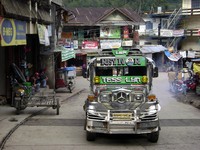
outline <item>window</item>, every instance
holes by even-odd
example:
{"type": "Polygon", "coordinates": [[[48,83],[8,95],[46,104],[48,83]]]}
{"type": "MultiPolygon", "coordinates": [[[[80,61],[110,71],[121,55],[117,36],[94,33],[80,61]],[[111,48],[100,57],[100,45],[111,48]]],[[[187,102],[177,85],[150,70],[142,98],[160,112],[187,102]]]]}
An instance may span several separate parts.
{"type": "Polygon", "coordinates": [[[200,0],[192,0],[192,8],[200,8],[200,0]]]}
{"type": "Polygon", "coordinates": [[[151,21],[147,21],[146,24],[146,29],[148,30],[149,29],[153,29],[153,25],[151,21]]]}
{"type": "Polygon", "coordinates": [[[115,68],[111,67],[104,68],[102,67],[96,68],[96,75],[99,76],[143,76],[147,74],[147,68],[142,66],[133,66],[131,67],[113,67],[115,68]]]}

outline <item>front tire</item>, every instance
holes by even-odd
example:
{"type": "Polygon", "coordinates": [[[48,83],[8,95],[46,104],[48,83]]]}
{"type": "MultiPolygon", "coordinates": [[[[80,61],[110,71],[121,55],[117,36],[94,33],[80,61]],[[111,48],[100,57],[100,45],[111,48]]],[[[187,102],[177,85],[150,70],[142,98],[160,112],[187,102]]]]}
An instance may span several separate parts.
{"type": "Polygon", "coordinates": [[[89,132],[87,131],[86,133],[87,141],[95,141],[96,135],[96,133],[89,132]]]}
{"type": "Polygon", "coordinates": [[[156,132],[155,132],[147,134],[147,137],[148,141],[153,142],[151,143],[156,143],[158,141],[159,137],[159,131],[158,131],[156,132]]]}

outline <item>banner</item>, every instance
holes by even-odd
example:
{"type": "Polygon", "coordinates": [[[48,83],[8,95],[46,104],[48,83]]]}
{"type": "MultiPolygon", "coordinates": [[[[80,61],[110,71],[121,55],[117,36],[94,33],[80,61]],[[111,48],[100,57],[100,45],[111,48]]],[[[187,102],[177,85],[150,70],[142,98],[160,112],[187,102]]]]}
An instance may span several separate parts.
{"type": "Polygon", "coordinates": [[[26,45],[26,23],[25,21],[21,21],[13,19],[4,18],[0,18],[0,24],[1,46],[5,46],[22,45],[26,45]]]}
{"type": "Polygon", "coordinates": [[[66,61],[70,59],[75,58],[75,51],[64,47],[62,46],[57,46],[54,51],[55,52],[61,52],[61,59],[62,63],[64,61],[66,61]]]}
{"type": "Polygon", "coordinates": [[[45,46],[49,46],[50,44],[49,38],[48,31],[46,27],[46,26],[38,24],[37,25],[39,40],[40,44],[44,44],[45,46]]]}
{"type": "Polygon", "coordinates": [[[101,49],[110,49],[122,47],[121,46],[122,43],[120,39],[114,39],[112,40],[100,40],[100,43],[101,49]]]}
{"type": "Polygon", "coordinates": [[[120,27],[112,27],[114,26],[110,27],[106,26],[107,27],[101,27],[100,30],[100,38],[121,38],[121,36],[120,27]]]}
{"type": "Polygon", "coordinates": [[[83,41],[82,44],[82,49],[98,49],[98,44],[99,46],[98,41],[83,41]]]}

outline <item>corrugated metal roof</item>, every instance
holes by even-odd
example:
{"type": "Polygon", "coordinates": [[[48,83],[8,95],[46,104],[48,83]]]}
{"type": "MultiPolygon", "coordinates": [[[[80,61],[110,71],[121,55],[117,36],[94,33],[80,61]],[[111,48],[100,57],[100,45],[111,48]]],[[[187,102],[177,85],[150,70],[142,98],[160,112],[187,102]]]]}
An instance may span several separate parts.
{"type": "Polygon", "coordinates": [[[10,17],[18,19],[18,17],[24,17],[26,19],[31,19],[29,18],[36,20],[36,18],[40,20],[38,21],[42,21],[46,23],[51,23],[52,21],[52,19],[48,11],[45,10],[41,8],[38,8],[38,14],[36,14],[34,7],[32,7],[32,11],[30,11],[29,6],[29,4],[25,2],[24,3],[20,1],[12,0],[1,0],[1,2],[5,11],[6,15],[6,17],[10,17]]]}
{"type": "Polygon", "coordinates": [[[161,45],[142,45],[144,46],[140,46],[140,51],[141,49],[142,53],[157,53],[162,52],[166,50],[167,50],[167,48],[161,45]]]}
{"type": "Polygon", "coordinates": [[[74,13],[76,17],[73,19],[71,19],[69,18],[70,21],[65,25],[72,25],[70,24],[77,25],[95,25],[95,24],[100,22],[101,21],[105,18],[107,17],[114,12],[117,11],[122,14],[128,18],[130,19],[128,20],[136,23],[136,24],[140,23],[144,23],[144,20],[140,17],[141,16],[134,11],[135,10],[124,8],[105,8],[101,7],[99,8],[75,8],[71,9],[69,8],[70,11],[74,12],[74,13]]]}
{"type": "Polygon", "coordinates": [[[12,0],[1,0],[1,2],[5,10],[6,14],[10,15],[21,16],[28,18],[29,18],[30,14],[29,7],[28,3],[21,3],[20,1],[12,0]]]}

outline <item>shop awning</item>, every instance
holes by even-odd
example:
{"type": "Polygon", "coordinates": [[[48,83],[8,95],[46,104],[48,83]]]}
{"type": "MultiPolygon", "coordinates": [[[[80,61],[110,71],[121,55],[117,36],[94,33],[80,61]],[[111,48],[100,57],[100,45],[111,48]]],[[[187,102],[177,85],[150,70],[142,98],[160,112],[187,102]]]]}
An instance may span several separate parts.
{"type": "Polygon", "coordinates": [[[3,6],[7,16],[11,16],[12,15],[17,16],[21,16],[27,18],[31,17],[30,16],[30,12],[28,3],[23,2],[25,3],[23,3],[19,1],[13,0],[1,0],[1,2],[3,6]]]}
{"type": "Polygon", "coordinates": [[[80,54],[90,56],[96,56],[100,51],[101,53],[102,49],[87,49],[81,50],[83,49],[77,49],[79,50],[75,50],[75,51],[76,54],[80,54]]]}
{"type": "Polygon", "coordinates": [[[167,50],[167,48],[161,45],[142,45],[144,46],[140,46],[140,51],[141,49],[142,53],[157,53],[162,52],[166,50],[167,50]]]}
{"type": "Polygon", "coordinates": [[[38,12],[36,13],[35,9],[33,6],[31,11],[30,12],[29,5],[27,2],[23,2],[15,0],[1,0],[1,2],[5,11],[5,12],[8,18],[9,17],[14,18],[13,16],[19,17],[23,17],[27,19],[30,19],[31,16],[31,18],[36,20],[37,18],[40,21],[44,22],[48,24],[52,23],[53,21],[51,17],[49,12],[41,8],[38,8],[38,12]]]}
{"type": "Polygon", "coordinates": [[[75,58],[75,51],[70,49],[68,49],[62,46],[57,46],[54,51],[55,52],[61,52],[61,57],[62,61],[61,59],[62,63],[64,61],[66,61],[70,59],[75,58]]]}
{"type": "Polygon", "coordinates": [[[181,57],[180,53],[176,53],[174,52],[172,53],[167,50],[164,51],[164,52],[167,57],[172,61],[178,61],[182,56],[181,57]]]}

